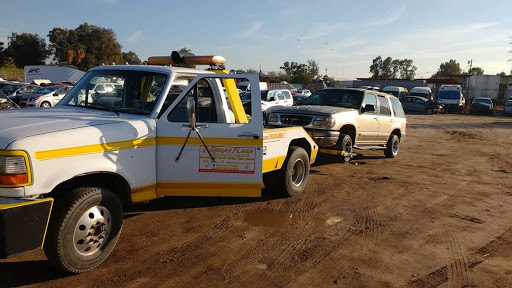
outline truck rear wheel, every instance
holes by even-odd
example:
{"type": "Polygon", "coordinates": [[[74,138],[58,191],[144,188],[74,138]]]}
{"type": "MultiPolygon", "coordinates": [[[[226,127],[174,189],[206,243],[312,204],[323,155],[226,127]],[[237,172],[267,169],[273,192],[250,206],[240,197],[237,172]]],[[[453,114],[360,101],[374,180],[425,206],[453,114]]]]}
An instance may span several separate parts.
{"type": "Polygon", "coordinates": [[[295,196],[301,194],[305,188],[308,179],[310,168],[310,163],[308,154],[302,147],[291,146],[288,152],[288,155],[281,169],[272,173],[276,173],[269,176],[271,177],[270,190],[275,191],[285,196],[295,196]]]}
{"type": "Polygon", "coordinates": [[[107,188],[101,187],[83,187],[75,189],[68,195],[56,200],[51,217],[44,248],[45,254],[52,265],[65,272],[77,274],[87,271],[102,263],[107,258],[114,248],[119,238],[121,232],[123,219],[123,209],[119,198],[107,188]]]}

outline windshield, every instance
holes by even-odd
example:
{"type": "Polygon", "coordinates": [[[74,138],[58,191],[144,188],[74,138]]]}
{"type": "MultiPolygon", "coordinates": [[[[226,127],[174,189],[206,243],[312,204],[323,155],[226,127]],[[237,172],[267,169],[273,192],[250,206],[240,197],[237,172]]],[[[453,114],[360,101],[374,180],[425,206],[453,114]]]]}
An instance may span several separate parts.
{"type": "Polygon", "coordinates": [[[418,96],[423,97],[430,98],[430,93],[426,92],[428,93],[416,92],[411,92],[410,91],[409,96],[418,96]]]}
{"type": "Polygon", "coordinates": [[[17,85],[10,85],[3,87],[1,90],[1,92],[9,94],[15,91],[19,86],[17,85]]]}
{"type": "Polygon", "coordinates": [[[162,91],[163,87],[167,80],[167,75],[157,73],[141,71],[117,70],[99,70],[87,73],[63,99],[58,105],[71,106],[76,106],[93,109],[108,110],[145,115],[149,115],[152,111],[162,91]]]}
{"type": "Polygon", "coordinates": [[[473,101],[476,103],[489,104],[493,104],[492,103],[491,99],[478,98],[473,101]]]}
{"type": "Polygon", "coordinates": [[[34,92],[34,94],[48,94],[58,89],[59,88],[61,87],[59,86],[52,86],[54,87],[50,87],[42,88],[34,92]]]}
{"type": "Polygon", "coordinates": [[[439,92],[439,99],[460,99],[461,97],[461,92],[457,90],[442,90],[440,91],[439,92]]]}
{"type": "Polygon", "coordinates": [[[320,90],[316,91],[299,105],[319,105],[341,107],[359,109],[361,105],[362,100],[364,93],[363,91],[354,90],[332,89],[325,90],[320,90]]]}

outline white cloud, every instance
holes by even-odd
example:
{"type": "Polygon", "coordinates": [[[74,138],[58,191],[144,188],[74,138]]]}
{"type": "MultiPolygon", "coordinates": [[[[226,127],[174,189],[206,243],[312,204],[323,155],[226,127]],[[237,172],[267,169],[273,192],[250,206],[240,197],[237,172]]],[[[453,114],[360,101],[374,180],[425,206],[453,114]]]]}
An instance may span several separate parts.
{"type": "Polygon", "coordinates": [[[406,10],[406,6],[404,5],[397,11],[393,11],[390,15],[385,18],[379,19],[372,21],[368,22],[368,25],[371,26],[375,26],[387,24],[394,22],[401,18],[401,17],[406,10]]]}
{"type": "Polygon", "coordinates": [[[143,37],[142,31],[139,30],[134,32],[125,40],[129,43],[135,43],[141,41],[143,37]]]}
{"type": "Polygon", "coordinates": [[[261,29],[264,24],[265,23],[260,21],[256,21],[251,24],[251,25],[248,30],[242,32],[241,36],[245,38],[256,39],[266,39],[270,38],[268,35],[261,31],[261,29]]]}

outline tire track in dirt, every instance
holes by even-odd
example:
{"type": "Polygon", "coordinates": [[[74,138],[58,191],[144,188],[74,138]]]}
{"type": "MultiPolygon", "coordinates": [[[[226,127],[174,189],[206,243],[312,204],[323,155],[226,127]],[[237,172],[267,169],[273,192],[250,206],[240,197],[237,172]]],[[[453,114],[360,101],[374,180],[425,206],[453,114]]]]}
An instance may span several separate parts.
{"type": "Polygon", "coordinates": [[[459,242],[456,236],[450,233],[447,240],[448,244],[448,250],[450,253],[450,261],[448,267],[449,273],[449,277],[448,281],[453,288],[465,287],[469,287],[473,286],[469,273],[469,259],[463,255],[461,247],[459,242]]]}
{"type": "Polygon", "coordinates": [[[368,248],[369,245],[376,245],[379,241],[381,237],[382,229],[379,218],[379,213],[373,208],[365,206],[360,210],[355,218],[355,221],[350,228],[353,235],[362,237],[364,242],[364,248],[368,248]]]}
{"type": "MultiPolygon", "coordinates": [[[[447,265],[437,269],[420,278],[409,282],[405,287],[417,288],[436,287],[445,283],[449,282],[451,287],[475,286],[470,271],[491,257],[503,255],[512,246],[512,227],[472,253],[465,258],[456,236],[450,235],[447,240],[449,249],[451,253],[451,262],[447,265]]],[[[503,277],[496,280],[494,285],[501,288],[512,287],[512,280],[503,277]]]]}

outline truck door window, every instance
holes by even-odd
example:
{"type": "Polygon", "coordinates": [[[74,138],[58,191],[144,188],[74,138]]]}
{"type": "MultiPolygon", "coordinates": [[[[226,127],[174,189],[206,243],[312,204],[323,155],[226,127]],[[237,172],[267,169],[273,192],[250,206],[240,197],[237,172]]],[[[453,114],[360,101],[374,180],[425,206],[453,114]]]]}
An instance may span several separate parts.
{"type": "Polygon", "coordinates": [[[366,111],[365,109],[365,113],[376,113],[377,111],[377,100],[376,95],[368,93],[368,94],[365,95],[364,101],[362,107],[365,108],[367,104],[368,105],[373,105],[374,109],[374,111],[366,111]]]}
{"type": "Polygon", "coordinates": [[[172,122],[188,122],[187,104],[188,98],[195,98],[197,115],[198,122],[207,123],[227,123],[219,111],[219,102],[209,82],[205,79],[201,79],[189,91],[172,111],[169,113],[168,120],[172,122]]]}
{"type": "Polygon", "coordinates": [[[276,96],[278,100],[285,100],[285,99],[284,95],[280,92],[276,92],[276,96]]]}
{"type": "Polygon", "coordinates": [[[380,96],[379,94],[378,98],[379,102],[379,113],[380,115],[391,116],[391,112],[388,101],[387,100],[385,96],[380,96]]]}

